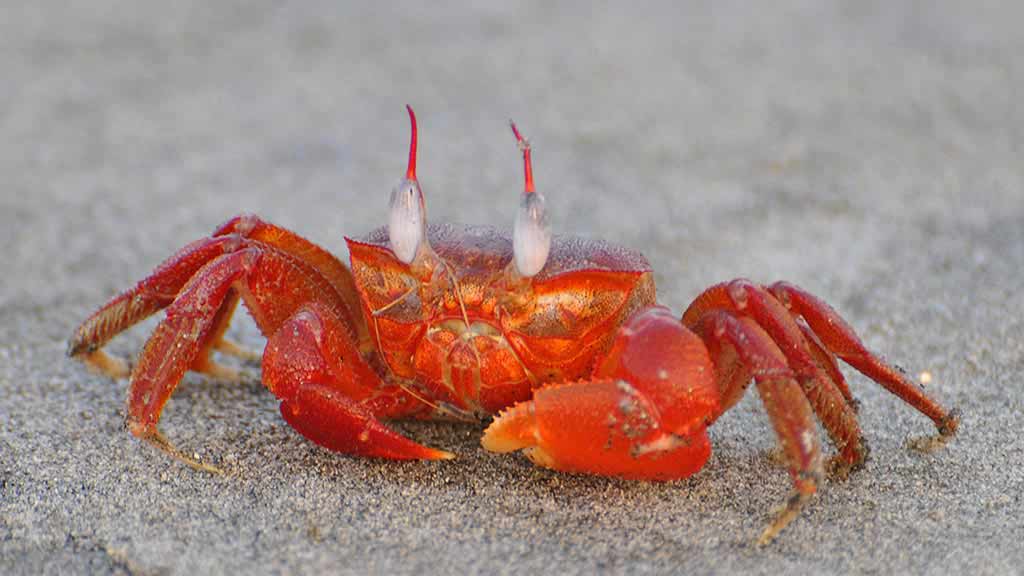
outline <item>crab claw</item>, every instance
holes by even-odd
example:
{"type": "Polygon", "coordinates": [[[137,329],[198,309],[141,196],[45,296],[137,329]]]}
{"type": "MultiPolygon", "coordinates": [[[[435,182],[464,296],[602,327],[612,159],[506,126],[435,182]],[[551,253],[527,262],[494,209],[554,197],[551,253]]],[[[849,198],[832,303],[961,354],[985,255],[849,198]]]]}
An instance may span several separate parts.
{"type": "Polygon", "coordinates": [[[280,411],[285,420],[296,430],[308,439],[330,450],[355,455],[400,460],[414,459],[433,460],[454,459],[454,455],[448,452],[423,446],[389,429],[364,408],[329,386],[313,383],[301,383],[296,389],[292,397],[282,401],[280,411]]]}
{"type": "Polygon", "coordinates": [[[330,307],[315,303],[305,306],[290,318],[268,339],[263,358],[263,382],[281,400],[280,411],[285,420],[302,435],[319,445],[334,451],[355,455],[405,460],[410,459],[436,460],[454,458],[453,454],[421,445],[388,428],[380,419],[399,414],[392,411],[407,401],[403,389],[387,386],[360,356],[356,344],[343,322],[330,307]]]}
{"type": "Polygon", "coordinates": [[[703,427],[685,435],[668,432],[658,424],[656,409],[645,396],[624,381],[601,380],[552,386],[537,391],[533,400],[520,403],[500,414],[485,431],[481,444],[488,451],[504,453],[520,450],[535,464],[557,470],[652,480],[669,480],[687,477],[700,469],[710,455],[710,444],[703,427]]]}
{"type": "Polygon", "coordinates": [[[481,439],[485,450],[508,452],[521,449],[536,464],[560,470],[654,480],[669,480],[687,477],[700,469],[712,452],[705,428],[719,411],[711,361],[701,339],[684,327],[666,308],[654,307],[639,311],[624,324],[604,360],[596,368],[590,381],[559,384],[538,389],[530,401],[521,402],[498,416],[481,439]]]}

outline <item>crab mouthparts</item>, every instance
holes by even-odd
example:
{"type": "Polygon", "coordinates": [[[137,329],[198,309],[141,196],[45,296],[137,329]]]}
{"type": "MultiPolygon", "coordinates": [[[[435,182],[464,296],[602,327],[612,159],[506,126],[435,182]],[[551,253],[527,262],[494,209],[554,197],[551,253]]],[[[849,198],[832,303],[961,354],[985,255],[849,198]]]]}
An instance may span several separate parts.
{"type": "Polygon", "coordinates": [[[452,333],[462,340],[470,340],[475,337],[480,336],[490,337],[496,340],[504,341],[505,339],[501,331],[493,325],[485,321],[475,320],[467,323],[462,317],[444,320],[436,324],[436,328],[452,333]]]}

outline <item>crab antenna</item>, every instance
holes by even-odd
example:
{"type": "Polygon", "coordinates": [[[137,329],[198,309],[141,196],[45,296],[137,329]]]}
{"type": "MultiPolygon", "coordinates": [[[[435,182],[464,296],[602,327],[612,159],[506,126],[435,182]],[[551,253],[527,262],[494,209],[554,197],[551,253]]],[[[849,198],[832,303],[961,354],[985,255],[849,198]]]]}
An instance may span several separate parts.
{"type": "Polygon", "coordinates": [[[529,142],[522,137],[514,121],[510,120],[509,122],[512,130],[517,140],[519,147],[523,154],[524,166],[525,185],[524,192],[530,194],[535,192],[532,169],[531,154],[531,150],[529,142]]]}
{"type": "Polygon", "coordinates": [[[416,167],[417,145],[418,138],[417,131],[417,123],[414,111],[408,103],[406,106],[410,119],[411,125],[411,135],[407,173],[406,178],[410,180],[416,180],[416,167]]]}

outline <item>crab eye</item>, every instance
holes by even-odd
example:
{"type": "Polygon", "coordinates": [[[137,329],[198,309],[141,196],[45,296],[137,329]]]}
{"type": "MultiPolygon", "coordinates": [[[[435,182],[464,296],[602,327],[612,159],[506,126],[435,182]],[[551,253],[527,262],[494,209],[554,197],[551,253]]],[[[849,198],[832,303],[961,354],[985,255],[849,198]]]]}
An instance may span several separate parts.
{"type": "Polygon", "coordinates": [[[513,251],[516,268],[520,275],[526,277],[531,277],[537,274],[543,267],[549,254],[551,239],[551,233],[546,211],[544,197],[538,193],[533,192],[522,195],[513,231],[513,251]]]}
{"type": "Polygon", "coordinates": [[[518,273],[524,277],[531,277],[537,274],[544,266],[550,250],[551,234],[547,216],[544,196],[535,191],[533,179],[530,144],[520,134],[514,122],[509,122],[523,155],[525,183],[513,231],[513,250],[515,265],[518,273]]]}
{"type": "Polygon", "coordinates": [[[410,264],[416,256],[419,245],[425,239],[426,229],[426,218],[424,198],[416,177],[416,158],[418,138],[416,117],[411,107],[407,105],[411,128],[410,144],[406,177],[393,190],[390,198],[389,229],[389,239],[393,251],[400,260],[406,264],[410,264]]]}
{"type": "Polygon", "coordinates": [[[392,190],[390,201],[389,228],[389,238],[392,249],[397,257],[404,263],[408,264],[412,262],[417,252],[418,246],[425,236],[426,220],[424,199],[418,183],[414,180],[405,179],[396,187],[392,190]]]}

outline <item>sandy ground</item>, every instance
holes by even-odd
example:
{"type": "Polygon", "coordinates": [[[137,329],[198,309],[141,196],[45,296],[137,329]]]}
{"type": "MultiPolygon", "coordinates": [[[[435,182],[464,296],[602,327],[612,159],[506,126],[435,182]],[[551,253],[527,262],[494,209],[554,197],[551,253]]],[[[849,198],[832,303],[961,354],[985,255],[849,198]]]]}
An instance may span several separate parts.
{"type": "MultiPolygon", "coordinates": [[[[537,3],[488,10],[452,4],[379,7],[332,2],[123,3],[6,2],[0,30],[0,573],[631,573],[1022,573],[1024,361],[1024,59],[1020,3],[772,3],[754,14],[743,2],[596,7],[537,3]],[[514,117],[534,143],[537,183],[547,192],[556,231],[604,238],[645,252],[656,268],[661,301],[678,310],[712,282],[742,276],[799,283],[836,305],[870,345],[913,374],[931,372],[930,392],[963,411],[962,432],[946,450],[926,456],[907,449],[907,439],[933,432],[929,422],[861,376],[850,373],[874,459],[849,481],[830,483],[772,546],[758,550],[752,542],[789,489],[786,473],[768,458],[774,441],[755,393],[712,428],[715,454],[703,471],[686,481],[660,484],[557,474],[481,451],[478,425],[402,424],[410,436],[460,454],[453,462],[400,464],[348,458],[321,451],[287,428],[252,365],[245,383],[232,385],[188,375],[165,410],[162,429],[183,448],[229,470],[225,477],[194,472],[135,440],[121,429],[127,383],[93,375],[63,354],[76,322],[176,249],[244,210],[299,231],[344,257],[343,235],[360,235],[385,221],[387,192],[403,172],[409,102],[420,115],[420,171],[432,220],[508,225],[515,214],[521,163],[505,122],[514,117]]],[[[110,351],[130,357],[154,326],[156,318],[112,341],[110,351]]],[[[231,328],[234,337],[257,349],[262,339],[247,317],[231,328]]]]}

